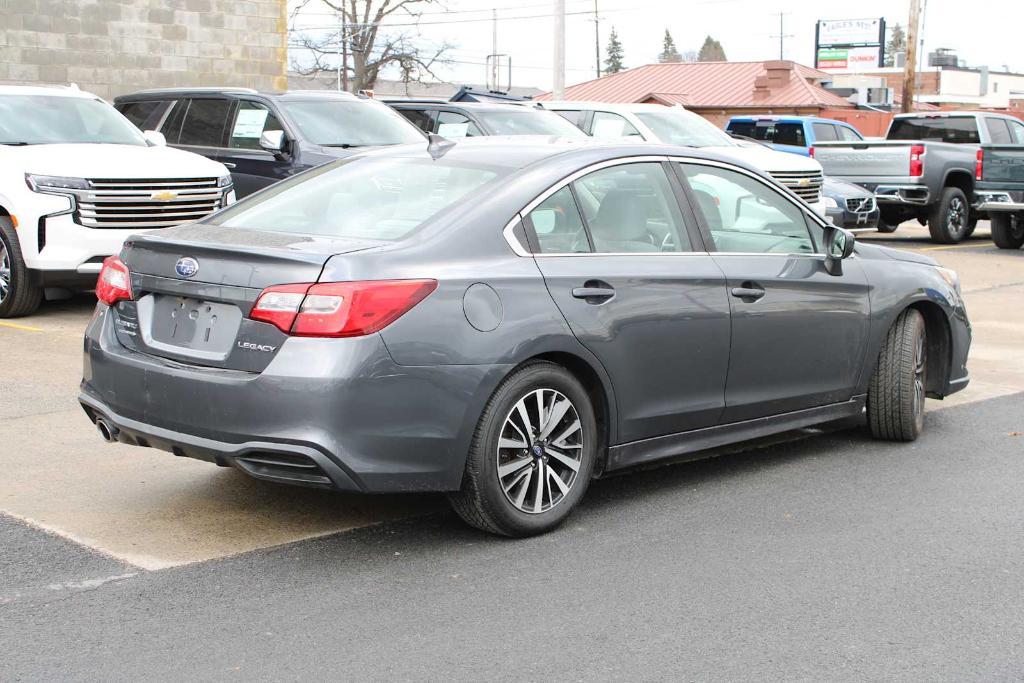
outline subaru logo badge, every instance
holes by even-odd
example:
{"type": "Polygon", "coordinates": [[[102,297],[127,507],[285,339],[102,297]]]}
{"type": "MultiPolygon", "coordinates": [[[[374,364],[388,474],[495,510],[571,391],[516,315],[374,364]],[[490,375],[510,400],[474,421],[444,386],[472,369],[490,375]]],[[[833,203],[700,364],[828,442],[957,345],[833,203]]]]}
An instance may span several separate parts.
{"type": "Polygon", "coordinates": [[[175,265],[175,271],[181,278],[190,278],[199,272],[199,264],[197,260],[191,257],[183,257],[178,260],[175,265]]]}

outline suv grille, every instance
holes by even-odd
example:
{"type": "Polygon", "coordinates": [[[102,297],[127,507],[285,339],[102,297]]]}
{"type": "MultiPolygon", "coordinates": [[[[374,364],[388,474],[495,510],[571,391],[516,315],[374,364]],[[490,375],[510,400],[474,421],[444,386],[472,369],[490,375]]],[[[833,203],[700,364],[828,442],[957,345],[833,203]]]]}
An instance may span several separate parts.
{"type": "Polygon", "coordinates": [[[852,212],[858,213],[867,212],[872,212],[875,208],[875,199],[872,195],[871,197],[854,198],[850,198],[846,200],[847,209],[852,212]]]}
{"type": "Polygon", "coordinates": [[[174,226],[199,219],[222,207],[224,195],[231,188],[218,188],[216,178],[190,178],[186,179],[89,179],[91,190],[74,190],[76,200],[75,221],[88,228],[154,228],[174,226]]]}
{"type": "Polygon", "coordinates": [[[823,180],[821,171],[803,172],[790,172],[781,171],[769,173],[773,178],[788,188],[807,203],[819,202],[823,180]]]}

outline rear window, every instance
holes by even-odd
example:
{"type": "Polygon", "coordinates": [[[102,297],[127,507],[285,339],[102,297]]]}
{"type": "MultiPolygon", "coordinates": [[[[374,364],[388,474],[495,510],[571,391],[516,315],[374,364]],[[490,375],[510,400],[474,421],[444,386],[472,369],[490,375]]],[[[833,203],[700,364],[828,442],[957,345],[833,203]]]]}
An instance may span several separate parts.
{"type": "Polygon", "coordinates": [[[763,120],[754,122],[733,122],[728,125],[729,132],[759,141],[776,144],[798,146],[802,147],[807,146],[804,131],[803,123],[782,123],[763,120]]]}
{"type": "Polygon", "coordinates": [[[995,144],[1010,144],[1012,141],[1008,124],[1005,120],[991,117],[986,117],[985,121],[988,129],[991,142],[995,144]]]}
{"type": "Polygon", "coordinates": [[[749,138],[757,139],[757,125],[753,122],[744,122],[735,121],[728,124],[727,129],[730,133],[749,138]]]}
{"type": "Polygon", "coordinates": [[[553,135],[574,138],[586,137],[576,126],[554,113],[547,111],[533,110],[509,104],[507,111],[479,111],[475,114],[494,135],[553,135]]]}
{"type": "Polygon", "coordinates": [[[407,236],[429,219],[455,204],[505,171],[497,168],[458,165],[438,160],[399,158],[360,158],[327,165],[280,183],[219,213],[210,219],[211,223],[228,227],[319,236],[394,241],[407,236]]]}
{"type": "Polygon", "coordinates": [[[319,99],[315,100],[282,100],[279,105],[305,138],[314,144],[329,147],[348,147],[375,146],[422,142],[424,137],[404,118],[386,105],[368,100],[350,101],[338,99],[319,99]]]}
{"type": "Polygon", "coordinates": [[[169,102],[165,101],[153,100],[149,101],[132,102],[116,107],[123,115],[137,127],[142,130],[154,128],[156,121],[150,121],[159,117],[154,116],[159,108],[162,113],[163,107],[169,102]]]}
{"type": "Polygon", "coordinates": [[[918,118],[898,118],[893,120],[886,139],[895,140],[918,140],[944,142],[962,144],[976,144],[980,142],[976,117],[922,117],[918,118]]]}

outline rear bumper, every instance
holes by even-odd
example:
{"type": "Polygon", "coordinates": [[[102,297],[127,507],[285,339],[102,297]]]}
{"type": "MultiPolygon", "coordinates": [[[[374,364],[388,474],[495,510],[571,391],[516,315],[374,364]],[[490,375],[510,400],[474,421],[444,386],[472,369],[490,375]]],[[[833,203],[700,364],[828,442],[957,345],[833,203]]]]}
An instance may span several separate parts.
{"type": "Polygon", "coordinates": [[[348,339],[289,338],[263,372],[255,373],[187,365],[126,349],[115,337],[110,310],[101,304],[85,335],[83,376],[79,400],[92,422],[101,419],[119,432],[121,441],[238,468],[255,477],[285,483],[362,492],[435,491],[458,490],[473,430],[483,406],[507,367],[478,365],[410,367],[396,365],[378,335],[348,339]]]}

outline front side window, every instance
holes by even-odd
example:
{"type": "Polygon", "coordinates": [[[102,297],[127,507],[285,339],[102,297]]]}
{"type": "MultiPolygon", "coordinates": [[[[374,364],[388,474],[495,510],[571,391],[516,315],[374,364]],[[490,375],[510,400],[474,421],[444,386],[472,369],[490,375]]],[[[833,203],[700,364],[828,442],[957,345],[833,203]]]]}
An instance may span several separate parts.
{"type": "Polygon", "coordinates": [[[591,135],[596,138],[603,139],[615,139],[625,137],[642,137],[638,130],[623,117],[617,114],[599,111],[594,113],[591,128],[591,135]]]}
{"type": "Polygon", "coordinates": [[[283,131],[282,126],[275,115],[264,104],[244,100],[239,102],[231,127],[228,145],[230,148],[245,149],[260,149],[259,141],[265,131],[283,131]]]}
{"type": "Polygon", "coordinates": [[[140,131],[126,118],[110,105],[98,99],[49,95],[13,95],[0,95],[0,144],[17,145],[52,144],[119,144],[143,146],[147,144],[140,131]]]}
{"type": "Polygon", "coordinates": [[[443,137],[453,139],[483,135],[480,130],[467,116],[455,112],[445,111],[440,111],[438,114],[438,135],[443,137]]]}
{"type": "Polygon", "coordinates": [[[675,196],[661,163],[623,164],[595,171],[575,181],[574,187],[593,242],[594,251],[600,253],[686,252],[693,250],[675,196]]]}
{"type": "Polygon", "coordinates": [[[289,122],[294,125],[303,138],[318,146],[344,148],[416,143],[424,141],[422,135],[399,114],[382,103],[366,100],[355,100],[323,98],[315,100],[279,100],[278,105],[289,122]]]}
{"type": "Polygon", "coordinates": [[[704,217],[717,251],[727,253],[764,253],[807,254],[815,252],[803,212],[779,193],[764,183],[742,173],[723,168],[690,164],[680,164],[685,176],[696,198],[698,210],[704,217]]]}
{"type": "Polygon", "coordinates": [[[826,142],[831,141],[835,141],[838,139],[835,126],[828,124],[816,122],[812,124],[816,141],[826,142]]]}
{"type": "Polygon", "coordinates": [[[549,254],[589,252],[591,249],[585,228],[570,187],[565,186],[547,198],[530,212],[529,217],[537,242],[539,253],[549,254]]]}
{"type": "Polygon", "coordinates": [[[190,146],[215,147],[223,147],[224,135],[228,117],[231,107],[231,102],[225,99],[192,99],[185,113],[178,144],[190,146]]]}
{"type": "Polygon", "coordinates": [[[403,238],[430,219],[506,172],[492,167],[457,165],[443,160],[431,161],[422,159],[369,157],[326,165],[292,179],[280,182],[264,191],[213,216],[209,222],[227,227],[320,236],[394,241],[403,238]]]}

